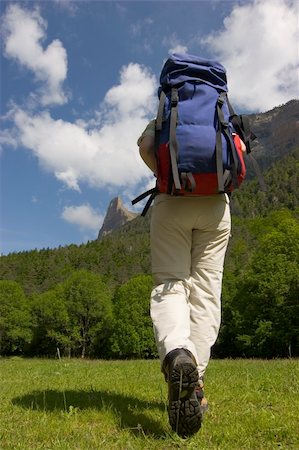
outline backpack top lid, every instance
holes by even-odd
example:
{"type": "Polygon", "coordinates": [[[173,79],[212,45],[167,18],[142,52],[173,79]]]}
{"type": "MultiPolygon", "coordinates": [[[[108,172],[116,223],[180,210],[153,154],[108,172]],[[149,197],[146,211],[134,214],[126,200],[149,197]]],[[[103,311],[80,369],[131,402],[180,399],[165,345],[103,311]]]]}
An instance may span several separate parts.
{"type": "Polygon", "coordinates": [[[187,81],[191,82],[208,84],[218,90],[227,92],[227,81],[225,68],[218,62],[214,60],[206,59],[194,55],[188,54],[174,53],[166,61],[162,69],[160,77],[160,87],[159,91],[176,86],[187,81]]]}

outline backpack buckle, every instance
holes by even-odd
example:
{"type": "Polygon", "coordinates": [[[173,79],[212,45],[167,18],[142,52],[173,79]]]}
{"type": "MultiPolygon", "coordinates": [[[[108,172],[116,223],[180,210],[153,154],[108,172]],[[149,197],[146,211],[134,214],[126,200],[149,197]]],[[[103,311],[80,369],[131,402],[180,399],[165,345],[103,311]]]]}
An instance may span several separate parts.
{"type": "Polygon", "coordinates": [[[178,103],[179,99],[178,93],[177,89],[173,88],[171,92],[171,107],[176,107],[178,103]]]}
{"type": "Polygon", "coordinates": [[[225,102],[225,98],[222,94],[218,97],[218,101],[217,101],[220,106],[222,107],[222,106],[225,102]]]}

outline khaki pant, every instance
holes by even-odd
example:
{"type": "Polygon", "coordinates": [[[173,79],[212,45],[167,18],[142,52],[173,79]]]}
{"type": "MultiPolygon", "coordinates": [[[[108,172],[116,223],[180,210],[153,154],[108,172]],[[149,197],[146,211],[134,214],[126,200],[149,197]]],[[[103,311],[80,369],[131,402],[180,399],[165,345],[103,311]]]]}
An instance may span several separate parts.
{"type": "Polygon", "coordinates": [[[221,315],[221,292],[224,258],[229,238],[231,225],[229,202],[227,194],[220,195],[184,198],[160,194],[155,199],[152,213],[151,226],[151,245],[152,269],[155,286],[151,295],[151,315],[160,359],[162,363],[167,353],[176,348],[188,348],[196,358],[200,379],[203,375],[209,361],[211,346],[215,343],[219,330],[221,315]]]}

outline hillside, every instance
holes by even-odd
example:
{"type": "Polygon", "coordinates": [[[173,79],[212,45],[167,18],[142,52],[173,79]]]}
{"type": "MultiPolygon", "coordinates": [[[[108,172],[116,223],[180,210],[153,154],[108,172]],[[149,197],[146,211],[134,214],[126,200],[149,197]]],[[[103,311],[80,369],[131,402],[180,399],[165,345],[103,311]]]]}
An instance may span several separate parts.
{"type": "MultiPolygon", "coordinates": [[[[87,269],[102,275],[113,285],[121,284],[137,274],[150,274],[149,245],[149,233],[150,211],[145,218],[128,216],[130,220],[119,228],[114,231],[110,221],[107,227],[109,234],[102,233],[102,239],[93,241],[80,245],[71,245],[54,249],[35,250],[2,256],[0,260],[0,279],[16,280],[21,284],[27,294],[45,291],[67,278],[75,269],[87,269]]],[[[244,220],[257,217],[264,216],[274,211],[286,208],[294,212],[299,205],[298,192],[298,158],[299,154],[298,135],[296,131],[296,119],[299,115],[299,101],[294,100],[281,107],[276,108],[266,113],[251,116],[252,128],[258,136],[258,140],[253,151],[255,157],[263,171],[263,177],[266,187],[266,192],[262,191],[256,177],[249,176],[238,191],[233,193],[231,203],[233,216],[244,220]]],[[[116,211],[121,203],[116,199],[113,204],[116,211]]],[[[238,234],[238,225],[234,225],[238,234]]],[[[121,215],[122,221],[125,215],[121,215]]]]}
{"type": "MultiPolygon", "coordinates": [[[[0,355],[55,356],[58,347],[62,355],[85,356],[100,358],[151,358],[157,356],[149,310],[149,301],[152,284],[150,275],[149,214],[145,218],[138,217],[99,240],[77,246],[73,245],[51,250],[47,249],[8,255],[0,258],[0,338],[0,355]]],[[[298,303],[299,291],[299,240],[298,205],[296,158],[292,153],[278,161],[264,175],[268,188],[266,193],[260,191],[256,179],[246,183],[238,193],[233,195],[233,209],[238,209],[238,215],[233,215],[232,236],[229,243],[223,280],[222,303],[223,319],[218,340],[213,349],[213,357],[287,357],[299,355],[298,303]]]]}
{"type": "Polygon", "coordinates": [[[298,192],[299,180],[299,147],[294,148],[284,155],[278,160],[270,165],[262,174],[263,183],[265,186],[265,190],[261,188],[260,182],[256,177],[246,181],[241,185],[240,189],[234,192],[231,199],[231,206],[232,214],[242,218],[251,217],[264,216],[275,210],[286,208],[294,211],[299,205],[299,196],[298,192]]]}
{"type": "MultiPolygon", "coordinates": [[[[114,285],[121,284],[137,274],[150,274],[149,237],[150,210],[145,219],[139,216],[99,240],[91,241],[86,244],[78,245],[71,245],[54,249],[36,250],[7,255],[0,258],[0,279],[16,280],[22,285],[27,294],[44,291],[67,278],[73,270],[82,269],[87,269],[102,275],[114,285]]],[[[299,152],[294,152],[284,157],[265,172],[264,177],[267,188],[266,192],[261,191],[257,180],[247,181],[238,192],[233,193],[231,202],[234,220],[234,236],[239,234],[236,218],[243,219],[244,225],[249,218],[266,216],[272,212],[284,209],[294,211],[299,207],[298,180],[298,158],[299,152]]]]}
{"type": "Polygon", "coordinates": [[[251,127],[257,138],[253,146],[253,153],[260,165],[262,169],[268,168],[276,161],[287,155],[293,150],[299,147],[299,100],[293,100],[283,105],[275,108],[267,112],[258,114],[254,114],[250,116],[251,127]]]}
{"type": "MultiPolygon", "coordinates": [[[[100,239],[83,244],[11,254],[0,258],[0,355],[22,354],[33,356],[54,356],[58,347],[63,355],[84,356],[103,358],[143,358],[156,357],[156,348],[149,312],[149,299],[151,290],[149,229],[151,210],[146,217],[134,217],[124,210],[119,199],[113,199],[100,239]]],[[[232,220],[232,234],[227,251],[222,292],[222,324],[217,342],[213,349],[213,355],[219,357],[287,357],[299,355],[298,323],[299,271],[298,172],[299,148],[295,125],[299,102],[293,102],[253,118],[254,133],[260,133],[253,152],[263,173],[263,181],[267,189],[263,191],[253,172],[231,198],[232,220]]]]}

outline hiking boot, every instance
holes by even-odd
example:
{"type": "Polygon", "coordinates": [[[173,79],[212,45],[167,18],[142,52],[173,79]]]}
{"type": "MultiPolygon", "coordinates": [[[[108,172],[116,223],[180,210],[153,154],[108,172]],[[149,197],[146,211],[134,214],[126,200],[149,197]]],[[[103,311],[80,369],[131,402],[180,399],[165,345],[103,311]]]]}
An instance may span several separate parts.
{"type": "Polygon", "coordinates": [[[164,361],[162,370],[168,383],[168,397],[169,403],[168,408],[169,422],[172,430],[182,437],[186,437],[195,434],[201,427],[202,414],[200,402],[197,396],[195,389],[199,384],[198,373],[195,360],[191,352],[185,349],[178,348],[168,353],[164,361]]]}
{"type": "Polygon", "coordinates": [[[203,417],[204,413],[208,410],[208,402],[204,394],[204,390],[203,389],[204,385],[202,381],[200,380],[197,387],[195,389],[195,393],[199,402],[202,415],[203,417]]]}

